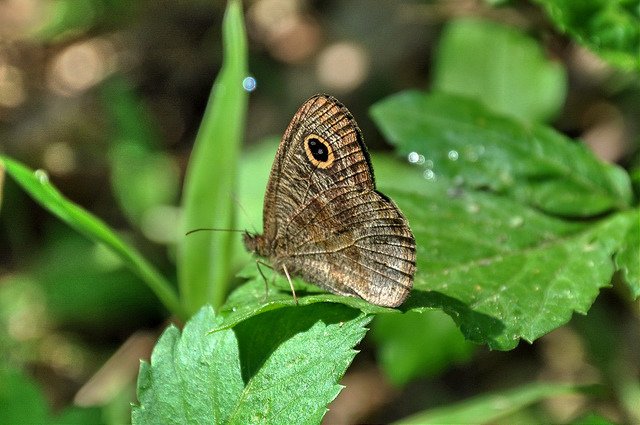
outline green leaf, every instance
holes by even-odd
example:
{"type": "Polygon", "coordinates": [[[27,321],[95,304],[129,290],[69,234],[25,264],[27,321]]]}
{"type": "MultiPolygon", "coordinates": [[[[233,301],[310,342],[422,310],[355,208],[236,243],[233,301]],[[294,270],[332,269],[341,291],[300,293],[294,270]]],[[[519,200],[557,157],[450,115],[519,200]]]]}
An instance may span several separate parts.
{"type": "Polygon", "coordinates": [[[353,348],[363,337],[370,318],[350,308],[335,304],[326,304],[283,309],[276,313],[267,313],[238,325],[235,329],[209,333],[211,329],[221,323],[210,307],[203,308],[187,323],[181,335],[177,328],[170,326],[164,333],[154,349],[150,364],[142,362],[138,382],[138,397],[140,404],[132,409],[132,424],[161,423],[203,423],[226,424],[261,423],[319,423],[325,412],[327,404],[337,396],[341,387],[337,384],[356,353],[353,348]]]}
{"type": "Polygon", "coordinates": [[[461,186],[475,188],[488,188],[494,192],[503,194],[552,214],[585,217],[601,214],[610,210],[627,208],[632,200],[629,176],[621,168],[601,162],[581,144],[576,144],[550,128],[540,125],[525,126],[515,121],[489,112],[478,103],[462,98],[441,94],[429,94],[410,91],[395,95],[372,106],[371,114],[388,140],[396,145],[400,154],[411,158],[424,173],[427,180],[448,177],[461,186]]]}
{"type": "Polygon", "coordinates": [[[450,317],[439,311],[431,311],[427,310],[419,314],[415,313],[409,313],[401,315],[378,315],[373,322],[371,335],[376,342],[379,362],[385,373],[394,384],[403,385],[415,378],[426,376],[433,376],[443,371],[451,364],[464,362],[470,359],[474,349],[473,345],[465,340],[450,317]]]}
{"type": "Polygon", "coordinates": [[[435,63],[433,88],[440,91],[463,95],[477,100],[496,112],[530,121],[545,121],[555,116],[564,104],[566,89],[566,76],[560,64],[546,59],[541,48],[534,39],[528,37],[518,30],[491,22],[466,19],[451,22],[446,28],[438,48],[435,63]]]}
{"type": "Polygon", "coordinates": [[[513,389],[480,396],[458,403],[420,413],[395,423],[399,425],[420,424],[469,423],[491,423],[535,403],[539,402],[545,399],[564,395],[585,393],[593,394],[595,387],[580,386],[571,384],[536,383],[513,389]]]}
{"type": "Polygon", "coordinates": [[[530,342],[569,321],[573,312],[586,313],[602,287],[609,285],[614,269],[612,255],[620,248],[622,238],[630,225],[629,215],[618,214],[594,224],[574,223],[555,219],[506,199],[482,193],[448,193],[444,190],[438,194],[434,192],[429,200],[416,194],[390,193],[410,221],[417,243],[417,271],[412,294],[401,308],[405,310],[433,307],[444,309],[459,324],[464,335],[472,341],[488,344],[491,348],[505,350],[515,347],[521,337],[530,342]]]}
{"type": "Polygon", "coordinates": [[[567,0],[534,0],[544,8],[551,19],[560,30],[568,34],[585,46],[598,54],[613,65],[627,71],[640,70],[640,11],[636,0],[585,0],[581,1],[567,0]]]}
{"type": "MultiPolygon", "coordinates": [[[[234,229],[235,217],[234,193],[236,186],[237,166],[247,107],[247,93],[242,86],[242,81],[247,75],[247,44],[241,4],[238,0],[231,0],[228,5],[223,22],[224,63],[214,85],[193,150],[185,178],[184,195],[182,203],[184,211],[183,233],[198,228],[234,229]]],[[[200,232],[180,240],[177,264],[180,290],[186,309],[192,313],[205,303],[210,303],[216,308],[222,304],[226,296],[233,274],[232,268],[233,246],[239,235],[229,232],[200,232]]]]}
{"type": "Polygon", "coordinates": [[[46,174],[43,170],[32,171],[20,163],[0,154],[0,164],[13,179],[37,202],[75,230],[92,240],[103,244],[110,249],[135,273],[147,284],[165,306],[176,315],[182,315],[182,309],[172,285],[134,248],[128,245],[112,230],[102,221],[66,198],[49,182],[46,174]]]}
{"type": "Polygon", "coordinates": [[[622,247],[616,255],[615,259],[617,268],[623,271],[623,278],[630,289],[632,295],[636,300],[640,295],[640,210],[637,209],[630,212],[629,216],[632,224],[624,237],[622,247]]]}

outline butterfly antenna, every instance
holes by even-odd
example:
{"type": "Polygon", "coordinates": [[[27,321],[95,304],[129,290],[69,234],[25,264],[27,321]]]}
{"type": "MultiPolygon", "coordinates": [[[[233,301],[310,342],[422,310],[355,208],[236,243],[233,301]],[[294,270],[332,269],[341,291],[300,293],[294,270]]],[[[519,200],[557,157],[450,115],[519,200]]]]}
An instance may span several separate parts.
{"type": "Polygon", "coordinates": [[[236,205],[243,214],[247,220],[247,222],[249,222],[254,234],[258,234],[259,233],[251,221],[251,218],[243,206],[239,201],[236,194],[231,194],[232,198],[236,205]]]}
{"type": "Polygon", "coordinates": [[[245,231],[243,230],[233,229],[229,229],[209,228],[198,228],[189,231],[185,233],[185,237],[186,236],[196,232],[203,231],[213,231],[232,232],[245,233],[245,231]]]}

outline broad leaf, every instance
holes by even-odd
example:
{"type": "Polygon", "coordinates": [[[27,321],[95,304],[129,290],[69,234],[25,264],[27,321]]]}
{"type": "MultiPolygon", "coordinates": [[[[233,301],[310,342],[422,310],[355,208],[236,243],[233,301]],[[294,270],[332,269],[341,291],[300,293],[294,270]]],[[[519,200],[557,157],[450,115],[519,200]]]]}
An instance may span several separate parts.
{"type": "Polygon", "coordinates": [[[544,121],[554,116],[563,105],[566,91],[566,77],[563,69],[560,65],[545,58],[542,50],[535,40],[525,35],[519,30],[490,22],[467,19],[451,22],[446,28],[438,48],[435,63],[433,88],[439,91],[464,95],[476,99],[494,111],[529,121],[544,121]]]}
{"type": "Polygon", "coordinates": [[[515,121],[489,112],[478,103],[462,98],[440,94],[431,94],[409,91],[391,97],[373,106],[371,113],[388,140],[397,146],[399,153],[412,161],[422,170],[427,180],[448,177],[462,187],[487,188],[553,214],[588,217],[616,209],[624,209],[630,204],[631,194],[629,176],[619,167],[601,162],[583,146],[542,125],[525,126],[515,121]]]}
{"type": "Polygon", "coordinates": [[[220,321],[209,307],[204,307],[187,324],[182,333],[172,325],[165,331],[154,349],[150,364],[142,363],[138,383],[138,397],[140,405],[133,408],[131,421],[135,424],[160,423],[169,424],[178,423],[251,424],[264,423],[318,423],[324,415],[327,404],[337,396],[341,388],[338,382],[356,353],[353,348],[364,336],[369,318],[356,310],[337,304],[327,304],[283,309],[275,313],[267,313],[238,325],[235,329],[209,333],[220,321]]]}
{"type": "Polygon", "coordinates": [[[506,199],[479,193],[469,193],[451,196],[443,192],[428,204],[418,195],[396,193],[394,198],[411,222],[418,248],[418,267],[412,295],[401,309],[441,308],[452,316],[469,340],[487,343],[492,349],[510,349],[516,346],[520,338],[532,341],[567,322],[574,312],[586,313],[602,287],[608,286],[614,271],[612,256],[622,245],[622,239],[631,223],[628,215],[619,214],[596,224],[573,223],[555,219],[506,199]]]}

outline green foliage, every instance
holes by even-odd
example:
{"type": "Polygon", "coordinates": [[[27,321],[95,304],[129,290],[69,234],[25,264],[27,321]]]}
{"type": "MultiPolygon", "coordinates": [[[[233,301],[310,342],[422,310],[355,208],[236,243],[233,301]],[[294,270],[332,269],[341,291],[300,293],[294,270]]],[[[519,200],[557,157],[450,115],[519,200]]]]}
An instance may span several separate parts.
{"type": "Polygon", "coordinates": [[[555,215],[588,217],[604,213],[610,210],[627,208],[631,201],[631,188],[628,174],[619,167],[600,161],[581,144],[577,144],[546,126],[535,124],[528,126],[488,111],[478,103],[467,99],[443,94],[431,94],[409,91],[391,97],[373,106],[371,113],[388,140],[396,146],[400,154],[404,156],[412,152],[423,156],[418,164],[430,178],[449,177],[457,185],[474,189],[486,188],[555,215]]]}
{"type": "MultiPolygon", "coordinates": [[[[239,275],[248,279],[227,297],[237,263],[249,255],[238,255],[237,233],[199,233],[181,240],[178,253],[179,297],[170,283],[141,254],[98,219],[62,196],[49,182],[44,171],[33,171],[9,158],[0,155],[0,190],[5,172],[34,199],[74,229],[115,253],[114,263],[126,265],[141,278],[172,313],[188,321],[182,332],[170,325],[156,345],[150,363],[141,363],[138,384],[139,405],[133,408],[133,423],[318,423],[341,388],[339,384],[373,315],[378,315],[373,333],[381,363],[391,380],[401,385],[419,376],[437,373],[453,361],[466,361],[474,350],[468,340],[504,351],[516,347],[521,339],[531,342],[568,322],[575,312],[586,314],[602,288],[621,280],[635,300],[640,296],[640,212],[633,198],[629,176],[622,168],[602,162],[580,144],[536,122],[552,117],[564,101],[565,77],[561,68],[543,58],[539,45],[516,31],[484,22],[460,21],[450,26],[438,51],[435,72],[436,94],[404,92],[376,104],[370,112],[383,134],[410,165],[387,156],[373,156],[379,189],[394,199],[409,220],[416,237],[418,269],[411,297],[398,309],[378,307],[359,299],[328,294],[298,279],[293,279],[300,305],[293,300],[285,277],[266,269],[266,283],[253,262],[239,275]],[[477,98],[493,111],[468,98],[446,94],[444,90],[477,98]],[[442,311],[452,318],[467,342],[442,311]]],[[[255,226],[276,144],[261,146],[246,155],[238,168],[248,96],[240,84],[247,75],[247,45],[240,1],[230,1],[223,25],[224,65],[216,80],[189,165],[184,189],[182,233],[197,228],[252,228],[235,225],[234,191],[239,188],[240,204],[249,209],[248,223],[255,226]]],[[[117,101],[109,112],[117,141],[110,153],[114,193],[131,221],[138,224],[148,207],[170,201],[176,194],[177,174],[172,161],[156,151],[154,132],[125,83],[114,79],[103,87],[103,95],[117,101]]],[[[626,1],[593,1],[580,5],[539,0],[559,26],[625,69],[637,67],[637,14],[626,1]]],[[[96,272],[88,245],[62,239],[51,247],[74,257],[48,277],[67,286],[50,289],[58,317],[98,316],[109,321],[109,311],[94,311],[99,300],[123,304],[98,290],[81,300],[88,281],[104,290],[113,278],[121,285],[133,284],[124,276],[96,272]]],[[[492,422],[550,396],[589,392],[576,386],[539,384],[475,398],[408,418],[405,423],[492,422]]],[[[0,418],[43,423],[98,422],[95,412],[73,410],[51,419],[38,388],[14,371],[0,375],[0,418]]],[[[607,363],[628,364],[606,354],[613,341],[596,337],[613,331],[615,326],[601,319],[602,329],[589,343],[602,370],[618,380],[617,392],[630,413],[638,403],[638,385],[607,363]]],[[[60,8],[61,23],[39,34],[44,38],[63,36],[67,27],[91,26],[93,19],[60,8]]],[[[46,251],[36,267],[42,275],[60,258],[46,251]]],[[[12,303],[14,292],[3,293],[2,303],[12,303]]],[[[79,10],[91,10],[96,2],[85,1],[79,10]]],[[[140,296],[122,289],[118,296],[140,296]]],[[[30,288],[26,278],[19,288],[30,288]]]]}
{"type": "Polygon", "coordinates": [[[326,406],[340,391],[339,381],[356,352],[353,348],[363,337],[370,318],[356,310],[336,304],[328,304],[284,309],[274,314],[267,313],[259,319],[248,320],[231,330],[209,333],[220,321],[210,308],[205,307],[187,323],[181,335],[177,328],[171,326],[164,333],[154,349],[150,364],[142,363],[138,385],[139,406],[133,407],[133,424],[162,423],[222,423],[231,424],[254,423],[318,423],[326,411],[326,406]]]}
{"type": "MultiPolygon", "coordinates": [[[[236,185],[237,166],[243,134],[247,104],[247,93],[242,86],[242,81],[247,75],[247,44],[240,1],[230,1],[223,22],[224,64],[217,77],[193,149],[186,175],[182,202],[184,218],[182,228],[185,232],[198,228],[235,229],[235,212],[233,195],[236,185]]],[[[204,304],[210,303],[217,308],[223,303],[234,273],[231,268],[233,253],[233,245],[238,241],[238,235],[230,232],[201,232],[180,240],[178,263],[179,284],[182,300],[188,312],[193,313],[204,304]]]]}
{"type": "Polygon", "coordinates": [[[510,28],[486,21],[465,19],[453,22],[446,27],[438,48],[434,72],[433,89],[463,95],[476,99],[496,112],[511,115],[527,121],[545,121],[557,114],[564,102],[566,89],[566,75],[560,64],[546,59],[540,47],[535,41],[514,28],[510,28]]]}
{"type": "Polygon", "coordinates": [[[640,9],[636,0],[587,0],[583,1],[565,0],[536,0],[545,10],[558,28],[601,56],[612,64],[624,70],[640,71],[640,9]]]}

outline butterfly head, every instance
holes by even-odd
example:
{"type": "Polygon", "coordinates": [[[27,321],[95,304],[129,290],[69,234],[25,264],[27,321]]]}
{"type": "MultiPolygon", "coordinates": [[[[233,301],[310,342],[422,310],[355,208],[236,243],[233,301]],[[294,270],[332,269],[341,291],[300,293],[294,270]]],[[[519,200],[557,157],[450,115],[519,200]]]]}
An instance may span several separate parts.
{"type": "Polygon", "coordinates": [[[253,234],[246,231],[243,236],[243,241],[246,248],[249,252],[254,253],[262,257],[269,257],[269,251],[267,245],[266,240],[263,235],[257,234],[253,234]]]}

